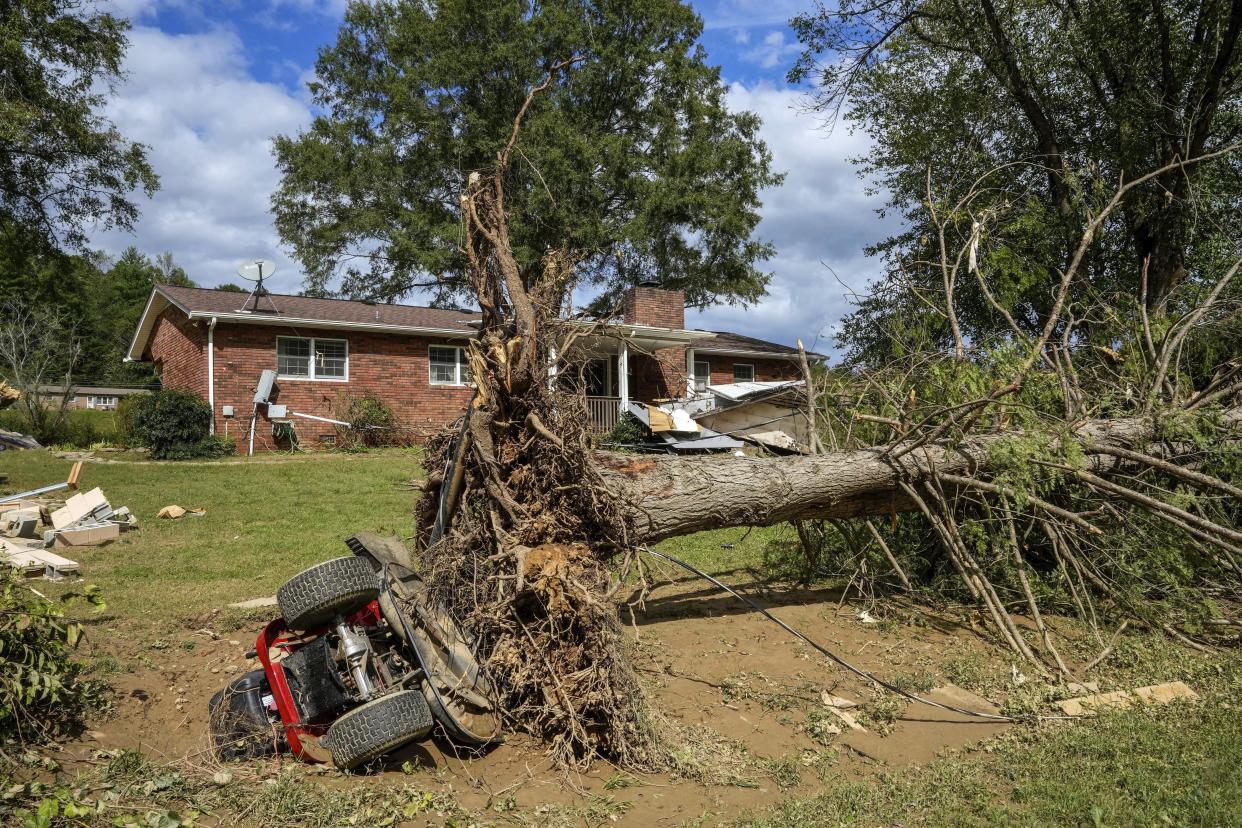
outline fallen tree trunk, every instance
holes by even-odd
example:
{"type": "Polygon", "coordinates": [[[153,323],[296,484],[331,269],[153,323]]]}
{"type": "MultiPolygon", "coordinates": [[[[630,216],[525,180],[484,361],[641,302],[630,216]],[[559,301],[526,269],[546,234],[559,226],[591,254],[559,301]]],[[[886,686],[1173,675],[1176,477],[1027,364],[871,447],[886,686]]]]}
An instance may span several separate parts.
{"type": "MultiPolygon", "coordinates": [[[[968,438],[953,448],[928,444],[893,461],[883,447],[790,458],[657,457],[610,454],[596,456],[608,490],[623,504],[636,543],[649,543],[710,529],[772,525],[793,520],[864,517],[916,510],[916,504],[903,490],[900,482],[930,477],[934,473],[989,478],[989,453],[998,445],[1022,435],[1011,432],[999,432],[968,438]]],[[[1082,444],[1092,472],[1105,474],[1122,460],[1102,450],[1112,447],[1128,449],[1149,444],[1155,436],[1155,420],[1151,416],[1089,421],[1074,431],[1074,438],[1082,444]]],[[[1242,409],[1231,409],[1223,417],[1225,426],[1242,426],[1242,409]]],[[[1171,447],[1175,455],[1182,448],[1171,447]]]]}

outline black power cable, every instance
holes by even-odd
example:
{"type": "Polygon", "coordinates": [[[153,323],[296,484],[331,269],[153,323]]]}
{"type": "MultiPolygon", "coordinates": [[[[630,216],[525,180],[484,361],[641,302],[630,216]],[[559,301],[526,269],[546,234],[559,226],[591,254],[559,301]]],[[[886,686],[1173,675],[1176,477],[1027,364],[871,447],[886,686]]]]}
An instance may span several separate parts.
{"type": "MultiPolygon", "coordinates": [[[[913,701],[935,708],[963,715],[994,721],[1011,723],[1021,721],[1014,717],[966,709],[934,701],[904,690],[852,664],[800,632],[748,598],[717,579],[690,564],[671,555],[651,549],[644,549],[647,553],[684,569],[692,574],[709,582],[759,613],[845,669],[894,693],[913,701]]],[[[1072,719],[1078,717],[1068,716],[1039,716],[1038,719],[1072,719]]]]}

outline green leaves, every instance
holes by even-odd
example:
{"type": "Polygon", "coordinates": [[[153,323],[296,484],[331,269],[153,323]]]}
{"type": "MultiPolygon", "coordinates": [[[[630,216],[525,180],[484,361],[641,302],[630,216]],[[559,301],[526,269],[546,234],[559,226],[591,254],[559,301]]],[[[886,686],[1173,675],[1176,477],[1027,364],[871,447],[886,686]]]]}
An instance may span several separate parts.
{"type": "Polygon", "coordinates": [[[566,245],[580,256],[582,280],[612,300],[622,287],[651,277],[685,290],[690,303],[756,300],[769,278],[758,268],[774,251],[753,237],[761,190],[778,182],[752,113],[729,113],[720,76],[696,44],[702,23],[687,4],[674,0],[524,2],[520,0],[451,0],[434,5],[386,2],[350,4],[335,45],[322,51],[311,90],[322,113],[303,135],[278,137],[274,151],[284,179],[272,202],[279,231],[308,271],[308,288],[318,293],[339,287],[344,293],[393,300],[416,286],[432,284],[446,300],[462,291],[458,194],[469,172],[492,167],[528,90],[544,81],[549,65],[576,55],[583,59],[536,98],[525,119],[506,193],[511,245],[525,274],[533,273],[547,249],[566,245]]]}
{"type": "MultiPolygon", "coordinates": [[[[86,709],[100,703],[103,687],[82,677],[82,665],[69,657],[83,636],[83,625],[74,621],[66,621],[61,608],[24,585],[8,567],[0,569],[0,737],[13,737],[25,741],[47,738],[76,720],[86,709]]],[[[90,586],[80,596],[98,608],[103,604],[96,587],[90,586]]],[[[78,599],[72,594],[65,603],[78,599]]]]}
{"type": "Polygon", "coordinates": [[[128,22],[73,0],[20,0],[0,6],[0,148],[0,224],[11,222],[30,231],[50,247],[84,248],[91,229],[132,228],[139,211],[129,195],[137,189],[151,195],[159,181],[146,159],[146,147],[125,140],[110,121],[99,114],[106,100],[105,91],[119,80],[128,22]]]}

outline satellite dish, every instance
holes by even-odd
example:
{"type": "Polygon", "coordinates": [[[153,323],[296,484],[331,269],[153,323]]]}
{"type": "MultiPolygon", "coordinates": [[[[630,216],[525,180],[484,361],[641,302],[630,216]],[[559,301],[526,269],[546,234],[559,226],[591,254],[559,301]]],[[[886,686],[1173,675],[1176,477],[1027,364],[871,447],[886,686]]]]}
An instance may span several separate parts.
{"type": "Polygon", "coordinates": [[[271,277],[276,271],[275,263],[268,260],[255,260],[240,265],[237,270],[237,274],[242,278],[256,283],[255,287],[250,293],[242,307],[241,311],[246,313],[265,310],[259,307],[260,298],[267,297],[270,307],[266,312],[279,312],[263,284],[265,278],[271,277]]]}
{"type": "Polygon", "coordinates": [[[256,282],[261,283],[263,279],[272,276],[276,270],[275,262],[260,259],[245,263],[239,266],[236,273],[242,278],[256,282]]]}

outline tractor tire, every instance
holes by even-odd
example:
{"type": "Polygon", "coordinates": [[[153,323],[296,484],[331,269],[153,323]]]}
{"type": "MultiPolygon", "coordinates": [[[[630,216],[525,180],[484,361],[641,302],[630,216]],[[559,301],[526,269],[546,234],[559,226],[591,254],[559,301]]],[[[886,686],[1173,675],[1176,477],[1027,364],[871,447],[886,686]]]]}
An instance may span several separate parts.
{"type": "Polygon", "coordinates": [[[293,630],[307,630],[330,622],[338,615],[346,615],[365,606],[378,596],[380,586],[378,577],[368,560],[355,556],[348,556],[327,561],[307,569],[285,582],[277,591],[277,601],[286,625],[293,630]]]}
{"type": "Polygon", "coordinates": [[[412,741],[425,737],[431,729],[433,721],[429,706],[419,690],[403,690],[371,701],[345,713],[331,725],[321,742],[331,753],[334,764],[342,770],[349,770],[372,761],[387,753],[412,741]]]}

